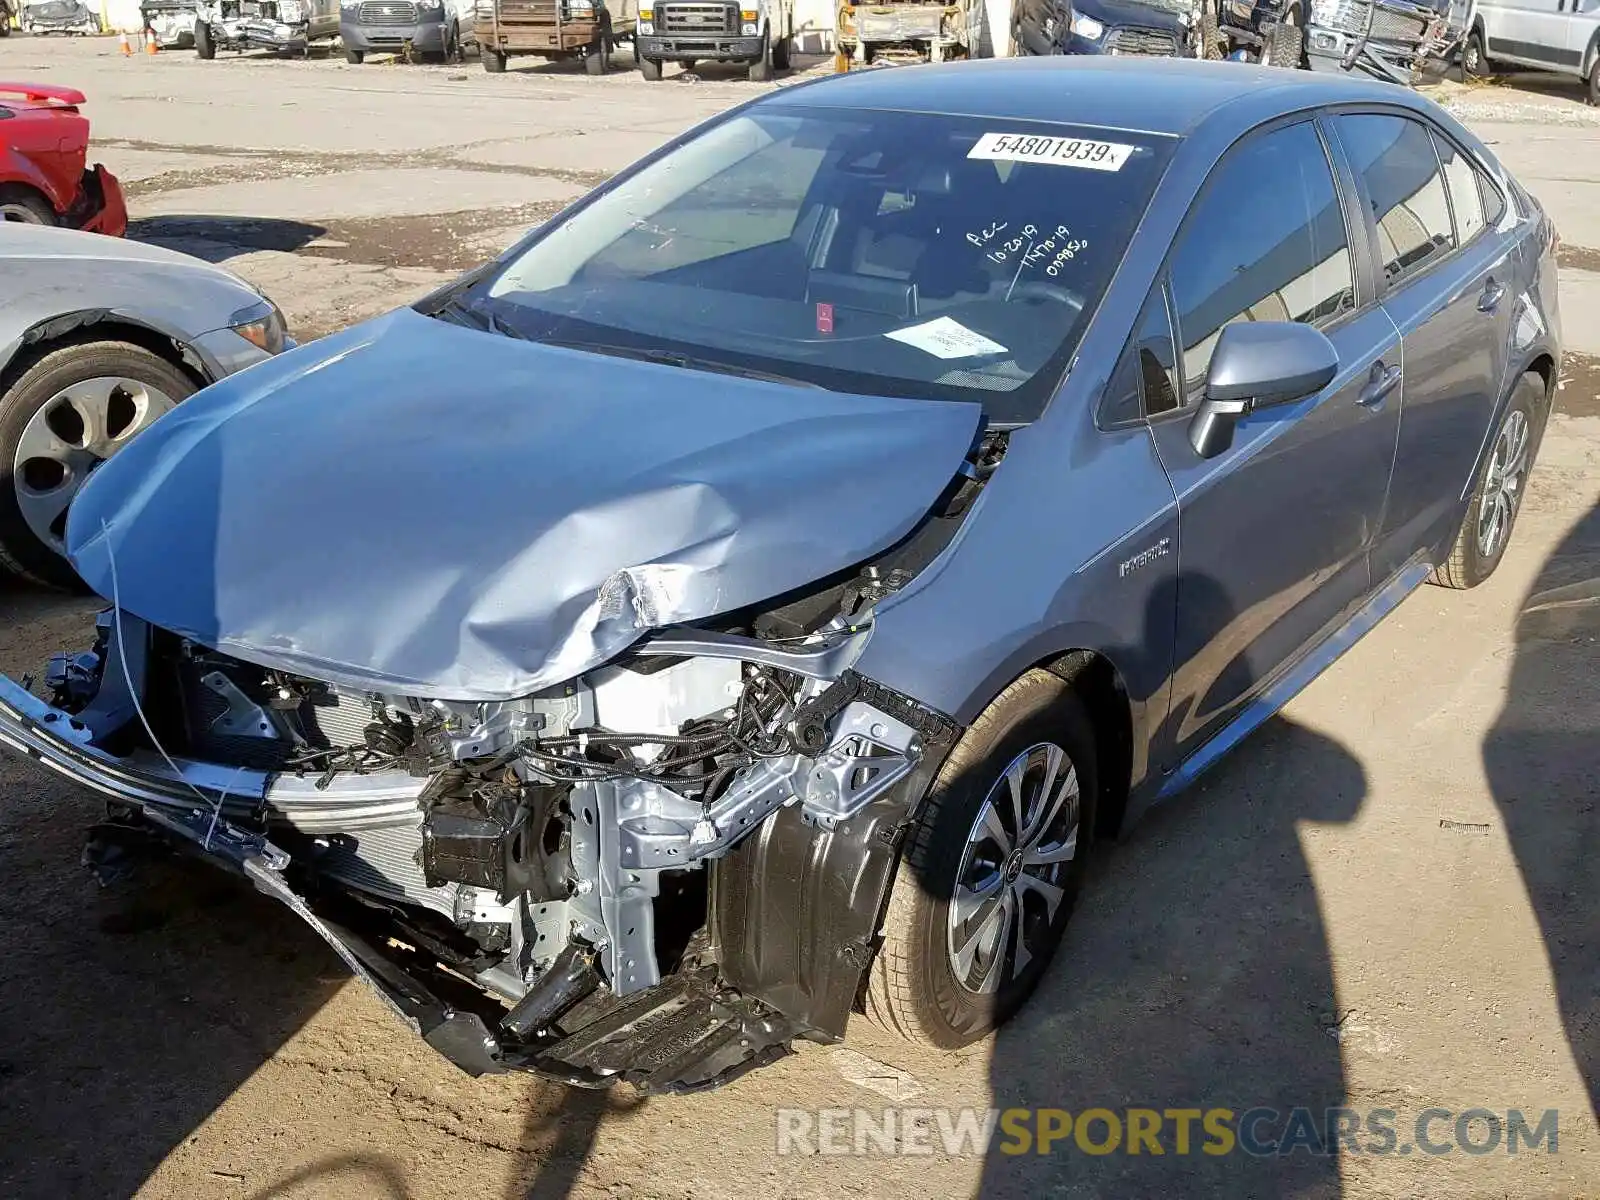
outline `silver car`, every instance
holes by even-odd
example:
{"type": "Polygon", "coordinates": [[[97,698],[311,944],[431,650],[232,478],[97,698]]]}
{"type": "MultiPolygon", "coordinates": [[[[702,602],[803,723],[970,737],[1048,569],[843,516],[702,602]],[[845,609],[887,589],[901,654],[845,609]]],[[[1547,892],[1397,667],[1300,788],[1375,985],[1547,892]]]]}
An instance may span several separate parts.
{"type": "Polygon", "coordinates": [[[67,508],[89,475],[150,423],[203,386],[281,351],[287,343],[280,310],[251,285],[220,267],[161,247],[53,228],[0,223],[0,273],[8,283],[0,300],[0,472],[0,565],[36,582],[72,587],[77,577],[61,555],[67,508]]]}

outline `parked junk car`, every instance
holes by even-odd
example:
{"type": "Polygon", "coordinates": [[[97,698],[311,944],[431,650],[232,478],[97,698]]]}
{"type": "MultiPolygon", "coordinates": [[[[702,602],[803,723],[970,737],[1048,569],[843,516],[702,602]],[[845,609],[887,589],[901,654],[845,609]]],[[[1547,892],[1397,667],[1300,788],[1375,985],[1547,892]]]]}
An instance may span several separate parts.
{"type": "Polygon", "coordinates": [[[98,13],[80,0],[40,0],[36,3],[24,4],[20,11],[19,26],[24,32],[40,35],[52,33],[90,35],[102,33],[102,25],[98,13]]]}
{"type": "Polygon", "coordinates": [[[58,225],[121,237],[126,228],[126,210],[120,184],[102,165],[87,166],[89,123],[79,109],[87,100],[81,91],[56,85],[0,82],[0,222],[58,225]]]}
{"type": "Polygon", "coordinates": [[[72,587],[77,577],[61,556],[68,507],[89,476],[153,421],[206,384],[270,356],[288,345],[279,311],[254,288],[222,268],[155,246],[64,231],[0,224],[0,270],[8,285],[0,291],[0,566],[50,586],[72,587]]]}
{"type": "Polygon", "coordinates": [[[699,61],[748,63],[748,76],[753,81],[771,80],[774,70],[789,69],[794,39],[793,0],[734,0],[708,3],[703,0],[663,0],[654,4],[648,1],[639,11],[635,48],[640,72],[646,80],[660,80],[664,61],[676,61],[691,69],[699,61]]]}
{"type": "Polygon", "coordinates": [[[69,560],[108,603],[93,643],[52,661],[39,694],[0,680],[0,741],[110,798],[86,856],[107,871],[156,837],[241,873],[300,916],[426,1040],[470,1072],[528,1069],[579,1085],[710,1086],[780,1055],[792,1039],[838,1040],[855,1010],[924,1045],[970,1044],[1015,1012],[1038,982],[1076,905],[1093,845],[1187,785],[1425,581],[1471,588],[1502,561],[1549,411],[1560,356],[1553,226],[1478,139],[1426,98],[1373,81],[1210,64],[1062,57],[841,75],[761,96],[627,170],[489,264],[427,299],[221,381],[159,421],[89,479],[66,523],[69,560]]]}
{"type": "Polygon", "coordinates": [[[1197,57],[1196,24],[1197,7],[1187,0],[1165,3],[1158,0],[1073,0],[1065,50],[1071,54],[1104,54],[1122,56],[1167,57],[1197,57]]]}
{"type": "Polygon", "coordinates": [[[1546,70],[1576,76],[1586,82],[1588,103],[1600,106],[1600,0],[1479,0],[1460,58],[1463,75],[1479,78],[1506,68],[1546,70]]]}
{"type": "Polygon", "coordinates": [[[142,0],[140,11],[147,34],[154,37],[157,45],[164,49],[195,47],[195,31],[202,0],[142,0]]]}
{"type": "Polygon", "coordinates": [[[1204,0],[1200,23],[1203,57],[1250,62],[1292,69],[1306,67],[1306,7],[1302,0],[1204,0]]]}
{"type": "Polygon", "coordinates": [[[1383,80],[1408,86],[1422,73],[1443,73],[1471,27],[1476,0],[1311,0],[1305,39],[1307,62],[1313,71],[1356,71],[1383,80]]]}
{"type": "Polygon", "coordinates": [[[952,3],[928,3],[924,0],[889,0],[883,3],[853,3],[847,0],[839,6],[835,32],[835,67],[838,72],[873,65],[897,65],[934,62],[977,56],[983,16],[983,0],[956,0],[952,3]]]}
{"type": "Polygon", "coordinates": [[[284,53],[307,53],[312,43],[331,40],[338,35],[340,21],[338,0],[204,0],[194,30],[195,47],[199,58],[213,59],[217,50],[269,49],[284,53]]]}
{"type": "Polygon", "coordinates": [[[428,55],[442,61],[455,59],[460,54],[461,40],[459,21],[444,0],[355,0],[340,3],[340,38],[348,62],[360,64],[367,53],[391,53],[428,55]]]}
{"type": "Polygon", "coordinates": [[[638,17],[637,0],[481,0],[477,10],[477,36],[483,68],[490,73],[504,72],[508,56],[529,54],[551,59],[581,58],[588,74],[599,75],[609,72],[611,54],[618,43],[635,39],[638,17]]]}

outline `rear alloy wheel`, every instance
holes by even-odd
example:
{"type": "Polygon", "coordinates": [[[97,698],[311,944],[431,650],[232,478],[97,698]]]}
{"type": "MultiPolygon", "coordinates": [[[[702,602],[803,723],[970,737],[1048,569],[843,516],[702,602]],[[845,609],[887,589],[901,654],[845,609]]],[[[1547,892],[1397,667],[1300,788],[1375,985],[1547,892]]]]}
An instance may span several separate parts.
{"type": "Polygon", "coordinates": [[[1435,584],[1458,589],[1472,588],[1488,579],[1497,568],[1508,545],[1535,458],[1540,432],[1538,420],[1544,404],[1543,381],[1533,374],[1520,379],[1492,444],[1447,563],[1435,569],[1430,578],[1435,584]]]}
{"type": "Polygon", "coordinates": [[[179,368],[140,347],[119,341],[72,345],[47,354],[23,374],[0,402],[0,564],[38,582],[57,587],[73,587],[76,577],[62,556],[68,507],[91,473],[146,427],[196,390],[195,382],[179,368]]]}
{"type": "Polygon", "coordinates": [[[1093,731],[1082,705],[1064,680],[1037,668],[1017,679],[970,727],[948,757],[915,819],[883,922],[883,943],[871,969],[866,1008],[873,1021],[919,1044],[951,1049],[975,1042],[1008,1019],[1034,991],[1061,938],[1080,887],[1095,820],[1097,784],[1093,731]]]}
{"type": "Polygon", "coordinates": [[[12,222],[45,225],[53,225],[57,223],[56,215],[46,198],[25,185],[0,185],[0,222],[12,222]]]}

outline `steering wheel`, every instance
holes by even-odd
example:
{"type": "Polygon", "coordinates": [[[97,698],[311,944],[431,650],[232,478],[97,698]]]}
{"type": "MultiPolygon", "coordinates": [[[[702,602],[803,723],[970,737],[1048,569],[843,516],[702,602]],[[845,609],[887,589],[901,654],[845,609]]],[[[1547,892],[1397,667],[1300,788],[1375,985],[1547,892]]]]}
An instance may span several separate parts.
{"type": "Polygon", "coordinates": [[[1019,282],[1011,289],[1010,296],[1012,300],[1034,296],[1063,304],[1077,311],[1082,311],[1083,299],[1062,286],[1040,279],[1033,279],[1019,282]]]}

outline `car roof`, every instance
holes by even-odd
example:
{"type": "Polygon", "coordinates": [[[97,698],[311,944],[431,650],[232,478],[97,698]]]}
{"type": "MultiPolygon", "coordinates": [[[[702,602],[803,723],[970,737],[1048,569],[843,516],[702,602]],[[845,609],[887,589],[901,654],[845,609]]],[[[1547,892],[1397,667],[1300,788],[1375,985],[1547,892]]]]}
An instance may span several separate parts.
{"type": "Polygon", "coordinates": [[[1357,102],[1411,103],[1414,94],[1388,84],[1356,77],[1187,59],[1133,58],[1083,55],[971,60],[937,65],[853,72],[781,89],[761,103],[895,110],[979,117],[1061,122],[1183,136],[1225,108],[1245,107],[1259,120],[1313,106],[1357,102]]]}

